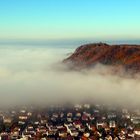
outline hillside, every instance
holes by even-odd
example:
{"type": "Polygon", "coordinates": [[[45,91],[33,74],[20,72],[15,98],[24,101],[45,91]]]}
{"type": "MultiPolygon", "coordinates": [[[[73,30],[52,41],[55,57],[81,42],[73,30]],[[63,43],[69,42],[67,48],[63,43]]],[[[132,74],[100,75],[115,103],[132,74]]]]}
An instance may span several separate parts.
{"type": "Polygon", "coordinates": [[[126,44],[120,45],[110,45],[103,43],[97,43],[93,44],[89,44],[83,45],[77,48],[73,54],[64,60],[64,63],[70,63],[75,67],[85,68],[86,67],[93,67],[98,63],[105,65],[115,66],[118,67],[120,66],[124,67],[125,70],[132,70],[138,72],[140,72],[140,45],[130,45],[126,44]]]}

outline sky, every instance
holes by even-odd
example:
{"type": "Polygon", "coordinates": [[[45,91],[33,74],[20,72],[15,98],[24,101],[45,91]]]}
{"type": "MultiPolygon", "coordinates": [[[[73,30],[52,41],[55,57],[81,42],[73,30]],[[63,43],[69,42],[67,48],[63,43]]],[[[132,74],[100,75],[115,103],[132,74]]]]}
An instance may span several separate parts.
{"type": "Polygon", "coordinates": [[[49,40],[54,39],[77,39],[86,38],[101,39],[99,40],[106,39],[110,40],[117,39],[115,40],[124,39],[132,39],[136,40],[140,39],[140,7],[139,9],[140,4],[140,0],[0,0],[0,40],[17,39],[31,39],[36,40],[45,39],[49,40]]]}

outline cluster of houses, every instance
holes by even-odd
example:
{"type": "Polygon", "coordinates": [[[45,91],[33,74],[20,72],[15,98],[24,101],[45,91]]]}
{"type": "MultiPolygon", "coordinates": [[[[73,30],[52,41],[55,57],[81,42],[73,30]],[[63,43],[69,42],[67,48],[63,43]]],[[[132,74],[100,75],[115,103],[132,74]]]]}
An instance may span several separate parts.
{"type": "Polygon", "coordinates": [[[50,106],[45,108],[37,107],[37,109],[32,107],[23,107],[15,109],[9,109],[8,111],[0,110],[0,140],[128,140],[140,140],[140,109],[135,109],[131,110],[123,108],[113,108],[110,106],[101,105],[79,104],[74,105],[66,106],[50,106]]]}

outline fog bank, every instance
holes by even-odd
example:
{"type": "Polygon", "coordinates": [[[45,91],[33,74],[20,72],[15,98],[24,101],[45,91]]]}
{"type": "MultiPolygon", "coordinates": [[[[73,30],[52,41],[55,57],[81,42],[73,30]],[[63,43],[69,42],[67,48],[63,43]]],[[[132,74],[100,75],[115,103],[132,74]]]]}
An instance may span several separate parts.
{"type": "Polygon", "coordinates": [[[68,47],[64,48],[54,47],[49,46],[45,47],[21,46],[23,47],[15,46],[17,47],[11,46],[0,46],[0,105],[9,106],[13,105],[28,104],[33,104],[40,105],[57,103],[74,102],[78,102],[86,100],[93,102],[96,102],[112,104],[125,105],[131,106],[132,105],[140,105],[139,99],[140,97],[140,79],[138,74],[134,79],[134,77],[124,76],[125,73],[122,71],[120,75],[112,74],[110,72],[110,68],[105,66],[99,65],[95,68],[91,70],[73,71],[67,69],[67,66],[61,63],[63,59],[67,57],[68,54],[74,51],[68,47]]]}

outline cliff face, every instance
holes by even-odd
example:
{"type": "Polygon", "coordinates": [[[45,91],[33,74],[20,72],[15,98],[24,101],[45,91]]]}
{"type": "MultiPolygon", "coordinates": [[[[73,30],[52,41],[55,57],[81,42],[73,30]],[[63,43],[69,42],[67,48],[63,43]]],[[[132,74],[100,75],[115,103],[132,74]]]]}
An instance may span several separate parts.
{"type": "Polygon", "coordinates": [[[106,65],[115,66],[123,66],[126,70],[130,70],[139,71],[140,73],[140,45],[110,45],[103,43],[98,43],[94,44],[89,44],[78,47],[72,55],[64,60],[65,63],[70,62],[74,65],[72,66],[84,68],[87,67],[92,67],[98,63],[106,65]]]}

